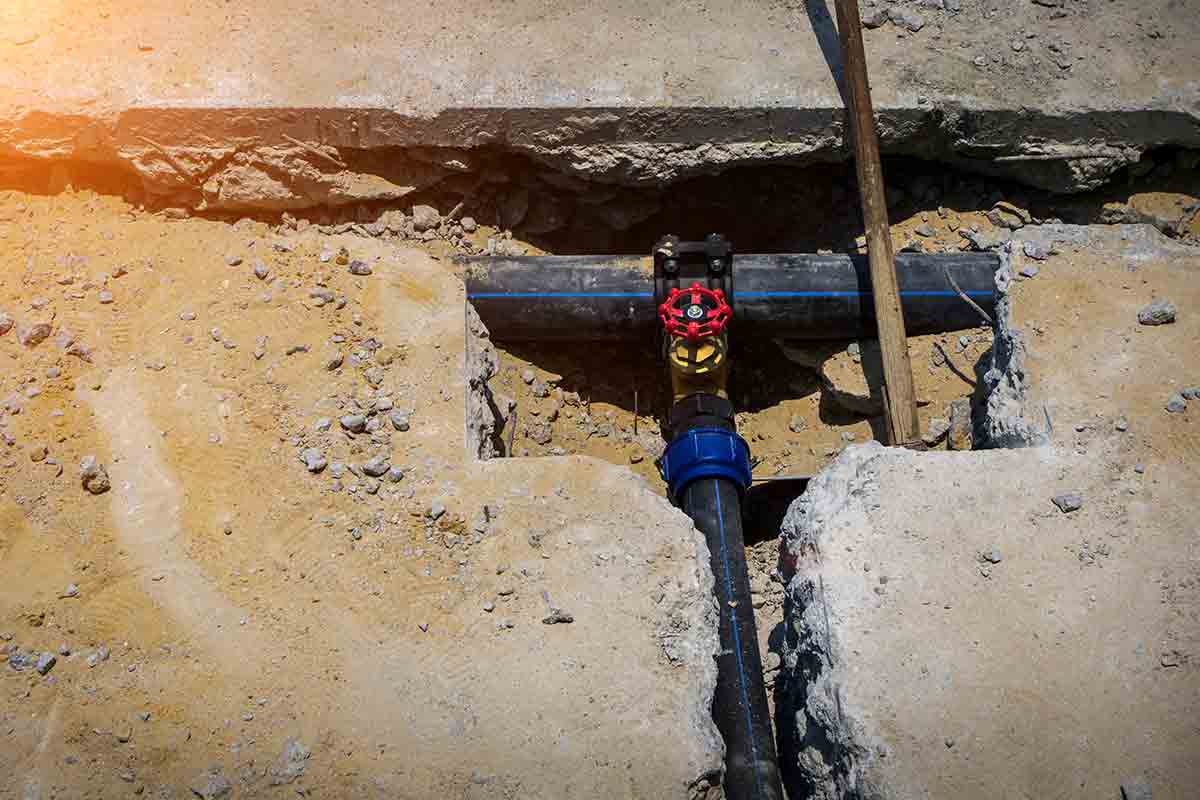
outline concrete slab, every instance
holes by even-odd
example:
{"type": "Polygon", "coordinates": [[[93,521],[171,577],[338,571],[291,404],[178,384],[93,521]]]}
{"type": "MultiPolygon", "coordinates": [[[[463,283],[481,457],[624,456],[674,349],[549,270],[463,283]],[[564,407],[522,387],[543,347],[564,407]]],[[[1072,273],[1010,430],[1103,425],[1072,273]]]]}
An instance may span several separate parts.
{"type": "Polygon", "coordinates": [[[1129,449],[1115,432],[1082,454],[1053,449],[920,454],[868,445],[853,447],[815,480],[785,522],[785,562],[791,566],[786,664],[792,671],[779,706],[793,788],[813,797],[913,798],[1118,797],[1121,782],[1140,777],[1151,783],[1155,798],[1190,798],[1200,778],[1200,734],[1193,723],[1200,711],[1200,551],[1192,528],[1200,474],[1181,464],[1137,476],[1129,449]],[[1054,495],[1079,493],[1083,508],[1067,515],[1052,502],[1054,495]]]}
{"type": "MultiPolygon", "coordinates": [[[[279,0],[234,6],[214,0],[153,8],[127,0],[82,4],[59,2],[8,2],[0,13],[0,153],[7,171],[41,161],[97,163],[139,176],[153,197],[202,190],[209,207],[281,209],[370,200],[391,201],[473,167],[463,153],[413,152],[400,159],[396,148],[499,149],[521,153],[555,169],[610,183],[658,184],[739,164],[841,160],[846,157],[836,32],[825,4],[634,3],[552,6],[533,0],[504,3],[346,2],[297,8],[279,0]],[[390,154],[383,164],[369,157],[376,150],[390,154]]],[[[884,150],[922,156],[1066,191],[1094,186],[1149,148],[1165,145],[1200,147],[1200,86],[1194,66],[1200,58],[1200,18],[1180,11],[1174,0],[997,4],[981,0],[891,5],[893,19],[866,33],[884,150]]],[[[884,8],[867,5],[867,18],[884,8]]]]}

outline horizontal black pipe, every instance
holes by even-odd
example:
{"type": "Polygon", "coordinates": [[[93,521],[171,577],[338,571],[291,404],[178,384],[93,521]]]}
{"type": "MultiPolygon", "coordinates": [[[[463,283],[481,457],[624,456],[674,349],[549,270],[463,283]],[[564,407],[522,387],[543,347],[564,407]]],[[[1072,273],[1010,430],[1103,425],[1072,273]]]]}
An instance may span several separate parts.
{"type": "Polygon", "coordinates": [[[718,660],[718,678],[713,700],[713,718],[726,743],[725,796],[731,800],[782,800],[783,796],[771,720],[767,701],[746,563],[739,487],[730,481],[714,478],[697,480],[682,491],[681,506],[707,540],[715,582],[714,589],[720,612],[719,634],[721,650],[718,660]]]}
{"type": "MultiPolygon", "coordinates": [[[[632,340],[654,334],[657,324],[653,275],[649,258],[622,256],[465,257],[467,296],[494,338],[504,341],[553,340],[632,340]]],[[[795,254],[762,255],[751,254],[734,256],[732,331],[763,337],[818,339],[849,338],[875,334],[875,318],[866,256],[795,254]]],[[[989,253],[899,254],[895,257],[907,331],[913,335],[951,331],[979,326],[979,314],[960,298],[946,277],[947,270],[961,289],[990,315],[995,305],[994,273],[1000,260],[989,253]]]]}

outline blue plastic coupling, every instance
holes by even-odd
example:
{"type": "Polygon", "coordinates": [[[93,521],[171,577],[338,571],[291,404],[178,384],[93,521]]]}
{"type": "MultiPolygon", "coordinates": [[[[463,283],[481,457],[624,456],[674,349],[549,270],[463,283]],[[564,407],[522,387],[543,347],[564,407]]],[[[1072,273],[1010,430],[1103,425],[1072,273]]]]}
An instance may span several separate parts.
{"type": "Polygon", "coordinates": [[[671,498],[678,502],[684,490],[694,481],[705,478],[722,478],[736,483],[743,491],[751,485],[751,468],[749,447],[745,440],[734,432],[720,428],[709,427],[689,430],[675,438],[667,447],[659,462],[661,475],[668,485],[671,498]]]}

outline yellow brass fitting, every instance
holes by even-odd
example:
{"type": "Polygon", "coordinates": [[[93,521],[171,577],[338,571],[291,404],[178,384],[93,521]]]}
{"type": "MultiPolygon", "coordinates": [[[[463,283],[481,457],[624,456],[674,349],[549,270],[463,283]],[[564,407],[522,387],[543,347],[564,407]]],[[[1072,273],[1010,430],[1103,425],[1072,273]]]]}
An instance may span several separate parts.
{"type": "Polygon", "coordinates": [[[668,336],[665,343],[666,356],[671,376],[674,399],[679,400],[691,394],[704,393],[727,398],[726,386],[728,371],[728,340],[725,334],[710,336],[691,343],[683,336],[668,336]]]}

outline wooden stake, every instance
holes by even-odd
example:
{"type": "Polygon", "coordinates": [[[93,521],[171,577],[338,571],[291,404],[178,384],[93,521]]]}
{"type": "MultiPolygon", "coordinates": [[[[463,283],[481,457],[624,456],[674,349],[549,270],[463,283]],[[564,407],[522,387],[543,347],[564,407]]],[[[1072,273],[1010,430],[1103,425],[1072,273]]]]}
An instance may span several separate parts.
{"type": "Polygon", "coordinates": [[[843,54],[846,94],[867,243],[873,296],[877,322],[885,387],[885,412],[890,444],[903,445],[920,439],[912,374],[887,214],[886,201],[857,0],[835,0],[839,32],[843,54]]]}

